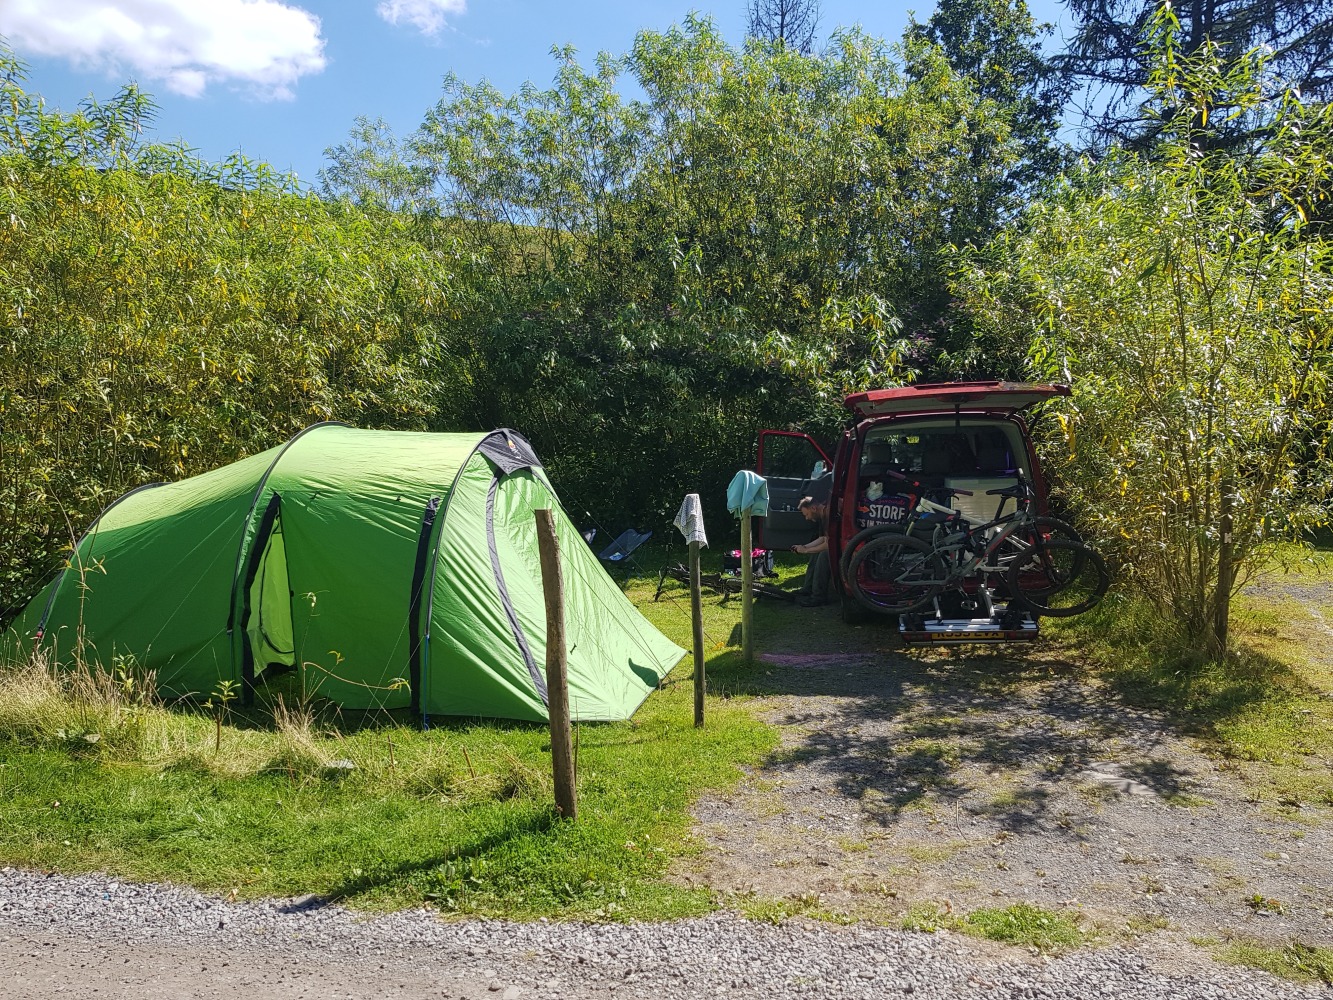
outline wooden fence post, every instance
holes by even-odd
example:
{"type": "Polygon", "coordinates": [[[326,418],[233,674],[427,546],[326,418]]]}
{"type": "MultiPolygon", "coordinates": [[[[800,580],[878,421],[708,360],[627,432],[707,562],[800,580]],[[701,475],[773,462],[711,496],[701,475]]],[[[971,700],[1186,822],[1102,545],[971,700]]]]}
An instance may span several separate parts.
{"type": "Polygon", "coordinates": [[[701,542],[691,540],[688,544],[694,667],[694,725],[701,728],[704,724],[704,708],[706,681],[703,636],[700,557],[701,542]]]}
{"type": "Polygon", "coordinates": [[[752,581],[753,573],[752,558],[751,515],[748,509],[741,514],[741,578],[742,652],[744,661],[750,663],[753,659],[752,625],[753,621],[753,600],[752,581]]]}
{"type": "Polygon", "coordinates": [[[566,819],[577,819],[577,806],[571,740],[567,672],[563,582],[559,557],[559,549],[552,509],[536,509],[535,514],[547,621],[546,672],[554,786],[557,812],[566,819]]]}

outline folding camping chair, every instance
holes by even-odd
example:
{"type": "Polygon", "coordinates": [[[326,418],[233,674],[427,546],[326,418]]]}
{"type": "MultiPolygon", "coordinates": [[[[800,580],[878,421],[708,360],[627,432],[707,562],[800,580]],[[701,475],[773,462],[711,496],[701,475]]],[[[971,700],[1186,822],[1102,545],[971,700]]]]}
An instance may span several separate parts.
{"type": "Polygon", "coordinates": [[[607,568],[608,572],[623,589],[628,576],[628,569],[618,576],[614,568],[634,562],[631,554],[653,535],[651,531],[641,533],[630,527],[623,532],[598,554],[598,558],[607,568]]]}
{"type": "Polygon", "coordinates": [[[601,552],[598,557],[603,562],[617,564],[628,560],[631,554],[652,536],[652,530],[641,533],[630,527],[624,531],[601,552]]]}

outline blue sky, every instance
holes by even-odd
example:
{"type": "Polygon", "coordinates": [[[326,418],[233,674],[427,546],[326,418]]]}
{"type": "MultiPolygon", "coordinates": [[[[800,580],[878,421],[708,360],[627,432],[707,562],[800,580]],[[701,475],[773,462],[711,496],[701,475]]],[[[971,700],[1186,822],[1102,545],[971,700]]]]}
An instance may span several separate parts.
{"type": "MultiPolygon", "coordinates": [[[[692,10],[711,15],[727,38],[738,44],[744,35],[745,0],[704,3],[640,0],[636,3],[590,2],[560,4],[533,0],[0,0],[0,33],[29,68],[28,89],[66,111],[90,94],[106,99],[125,81],[137,81],[162,107],[154,130],[159,140],[181,138],[211,161],[239,150],[314,183],[326,148],[344,140],[357,115],[384,118],[400,136],[411,132],[439,97],[441,80],[450,69],[470,83],[485,78],[507,92],[527,81],[548,84],[556,66],[548,53],[553,45],[574,44],[586,66],[598,51],[625,52],[641,28],[666,29],[692,10]]],[[[924,21],[934,8],[933,0],[909,5],[822,0],[821,36],[838,26],[858,24],[873,35],[899,39],[910,9],[924,21]]],[[[1037,18],[1057,22],[1062,10],[1057,0],[1032,0],[1037,18]]]]}

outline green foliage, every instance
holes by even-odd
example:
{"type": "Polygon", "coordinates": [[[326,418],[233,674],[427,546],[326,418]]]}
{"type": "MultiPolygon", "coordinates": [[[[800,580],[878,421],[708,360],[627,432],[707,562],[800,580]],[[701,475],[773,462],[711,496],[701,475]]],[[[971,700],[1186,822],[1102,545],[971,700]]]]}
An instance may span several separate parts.
{"type": "Polygon", "coordinates": [[[1165,129],[1154,157],[1117,155],[1070,173],[1061,189],[1033,208],[1025,225],[976,258],[963,282],[981,324],[998,343],[1019,329],[1030,335],[1030,361],[1038,377],[1072,382],[1073,398],[1057,412],[1045,448],[1066,497],[1104,544],[1116,551],[1127,580],[1152,599],[1188,642],[1217,653],[1216,612],[1246,577],[1242,570],[1230,589],[1217,587],[1223,508],[1232,509],[1235,555],[1243,569],[1253,567],[1275,538],[1294,535],[1326,519],[1333,480],[1330,463],[1333,356],[1333,258],[1329,244],[1305,224],[1330,170],[1330,127],[1326,109],[1307,109],[1294,94],[1266,103],[1253,66],[1225,67],[1209,52],[1188,58],[1175,49],[1169,18],[1163,18],[1154,80],[1165,129]],[[1273,138],[1261,152],[1241,159],[1207,148],[1199,133],[1218,106],[1265,109],[1273,138]]]}
{"type": "MultiPolygon", "coordinates": [[[[1165,15],[1178,25],[1178,45],[1188,56],[1211,50],[1224,69],[1248,64],[1258,50],[1269,53],[1266,82],[1273,91],[1292,88],[1316,103],[1329,100],[1333,65],[1333,4],[1328,0],[1172,0],[1069,0],[1072,34],[1055,63],[1086,87],[1080,103],[1094,142],[1103,148],[1119,144],[1146,147],[1156,143],[1161,123],[1153,108],[1156,53],[1149,40],[1165,15]]],[[[1247,116],[1237,104],[1211,119],[1208,143],[1241,149],[1265,138],[1265,121],[1247,116]]]]}
{"type": "Polygon", "coordinates": [[[141,754],[156,700],[153,678],[122,659],[110,672],[81,664],[70,670],[54,670],[45,662],[0,665],[0,741],[28,747],[55,747],[82,756],[116,758],[141,754]]]}
{"type": "Polygon", "coordinates": [[[987,939],[1032,947],[1044,952],[1056,951],[1075,947],[1083,943],[1084,935],[1077,923],[1064,915],[1025,903],[1018,903],[1005,908],[979,909],[968,914],[962,921],[961,929],[987,939]]]}
{"type": "Polygon", "coordinates": [[[220,753],[223,723],[229,716],[231,703],[237,698],[239,691],[239,684],[231,680],[224,680],[219,682],[209,698],[201,706],[204,710],[212,713],[215,725],[215,731],[214,754],[220,753]]]}
{"type": "Polygon", "coordinates": [[[681,28],[640,34],[627,58],[598,57],[592,71],[580,67],[570,49],[557,50],[558,73],[549,89],[527,86],[514,95],[451,78],[414,141],[435,179],[442,225],[462,243],[474,305],[444,335],[474,391],[440,400],[443,419],[474,426],[511,421],[531,437],[576,508],[586,504],[601,518],[674,510],[681,489],[715,497],[737,466],[746,463],[758,427],[802,423],[828,434],[841,425],[840,400],[848,391],[909,379],[933,348],[948,299],[941,268],[945,246],[973,238],[994,215],[988,202],[1014,155],[1005,116],[953,73],[940,53],[921,45],[909,79],[889,46],[854,32],[835,37],[819,57],[780,47],[731,48],[705,18],[689,17],[681,28]],[[627,73],[645,99],[626,102],[616,86],[627,73]]]}
{"type": "MultiPolygon", "coordinates": [[[[925,24],[911,20],[907,36],[940,46],[954,72],[973,81],[979,95],[994,102],[1008,117],[1013,138],[1021,144],[1022,158],[1011,167],[1011,195],[1055,174],[1065,166],[1067,154],[1057,137],[1070,88],[1066,77],[1042,54],[1041,39],[1053,31],[1051,24],[1037,24],[1024,0],[942,0],[925,24]]],[[[1015,205],[1000,197],[994,206],[997,214],[1015,205]]]]}
{"type": "Polygon", "coordinates": [[[782,898],[761,897],[751,894],[741,895],[733,901],[746,920],[781,925],[797,917],[848,925],[854,921],[846,914],[830,910],[824,906],[818,893],[803,893],[782,898]]]}
{"type": "Polygon", "coordinates": [[[413,212],[423,207],[428,194],[429,180],[421,166],[409,162],[411,156],[383,119],[372,120],[359,115],[346,143],[323,150],[330,164],[319,172],[322,194],[329,198],[347,198],[361,206],[395,212],[413,212]]]}
{"type": "Polygon", "coordinates": [[[912,903],[901,919],[901,927],[905,930],[926,933],[933,933],[940,930],[958,930],[961,925],[960,919],[952,914],[951,909],[946,909],[934,903],[912,903]]]}
{"type": "Polygon", "coordinates": [[[1278,946],[1252,941],[1233,941],[1218,949],[1217,957],[1224,962],[1258,968],[1291,981],[1321,983],[1333,986],[1333,948],[1310,945],[1297,941],[1278,946]]]}
{"type": "Polygon", "coordinates": [[[155,108],[135,87],[61,115],[22,89],[23,66],[0,52],[0,309],[0,608],[19,603],[103,505],[132,485],[196,473],[277,443],[314,419],[438,429],[514,426],[534,440],[571,509],[610,526],[660,521],[688,490],[715,501],[763,426],[803,425],[831,439],[845,393],[929,374],[1014,375],[1028,361],[1041,377],[1073,377],[1078,392],[1052,445],[1068,494],[1191,635],[1207,627],[1222,492],[1235,505],[1243,558],[1277,529],[1297,531],[1319,520],[1327,455],[1328,254],[1315,223],[1326,209],[1332,110],[1261,99],[1252,62],[1183,55],[1166,14],[1158,22],[1157,112],[1167,138],[1153,160],[1122,155],[1079,169],[950,288],[953,247],[984,242],[1053,163],[1050,136],[1058,87],[1036,51],[1037,30],[1022,3],[958,1],[911,30],[900,48],[851,31],[813,57],[784,46],[731,47],[706,18],[638,37],[630,53],[581,66],[571,49],[557,49],[554,81],[510,94],[451,78],[418,132],[400,141],[379,120],[359,119],[347,143],[330,151],[323,202],[241,156],[218,165],[146,139],[155,108]],[[1269,145],[1243,161],[1209,150],[1204,129],[1235,108],[1269,123],[1269,145]]]}
{"type": "Polygon", "coordinates": [[[451,78],[417,133],[400,141],[380,119],[358,118],[346,142],[329,150],[322,200],[242,156],[215,165],[148,137],[155,106],[136,87],[62,115],[23,89],[23,65],[0,51],[0,309],[0,609],[19,604],[108,501],[145,481],[180,478],[277,444],[311,421],[340,418],[364,426],[445,429],[514,426],[533,441],[571,509],[608,525],[659,523],[692,490],[720,505],[724,483],[749,459],[758,428],[802,424],[829,439],[841,428],[845,393],[912,379],[948,341],[947,247],[988,236],[1020,151],[1003,101],[954,72],[940,50],[916,38],[900,50],[854,31],[837,36],[815,57],[788,46],[729,46],[709,20],[693,16],[667,32],[641,32],[630,53],[581,66],[571,48],[557,49],[554,80],[510,94],[451,78]],[[644,96],[623,98],[623,80],[644,96]]]}
{"type": "Polygon", "coordinates": [[[134,485],[191,475],[278,443],[318,419],[342,419],[369,426],[424,427],[437,388],[428,365],[436,354],[430,326],[447,318],[454,297],[448,248],[427,253],[405,219],[376,217],[292,191],[267,168],[238,158],[215,169],[177,149],[137,144],[139,132],[152,106],[132,87],[106,105],[92,105],[71,117],[50,113],[20,89],[20,67],[11,63],[0,101],[0,386],[0,615],[31,594],[38,580],[104,505],[134,485]]]}

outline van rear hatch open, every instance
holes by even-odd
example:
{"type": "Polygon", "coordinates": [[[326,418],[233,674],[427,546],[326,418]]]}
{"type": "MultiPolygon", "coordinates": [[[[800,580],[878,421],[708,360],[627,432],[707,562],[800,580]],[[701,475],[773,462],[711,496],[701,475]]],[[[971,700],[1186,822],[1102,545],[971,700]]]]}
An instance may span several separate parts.
{"type": "Polygon", "coordinates": [[[928,383],[863,392],[847,396],[844,404],[860,418],[894,415],[938,413],[962,411],[1010,415],[1051,397],[1071,395],[1069,386],[1061,384],[1033,384],[997,381],[928,383]]]}

